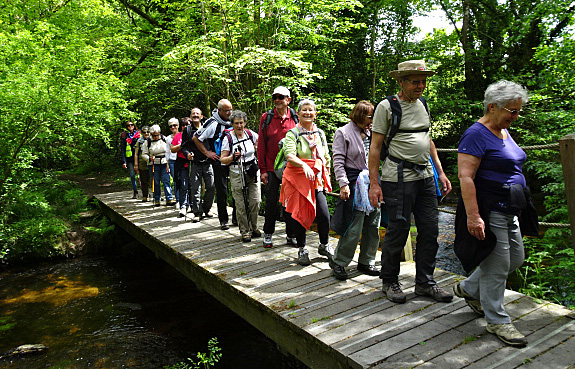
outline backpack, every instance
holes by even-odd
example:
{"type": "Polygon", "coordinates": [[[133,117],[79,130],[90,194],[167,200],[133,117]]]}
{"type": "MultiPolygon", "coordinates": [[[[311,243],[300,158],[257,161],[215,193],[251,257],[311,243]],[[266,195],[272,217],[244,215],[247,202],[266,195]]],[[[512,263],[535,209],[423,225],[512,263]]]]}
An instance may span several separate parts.
{"type": "MultiPolygon", "coordinates": [[[[283,144],[286,137],[280,140],[278,144],[279,148],[279,151],[275,159],[274,164],[274,172],[280,181],[281,181],[283,177],[283,173],[287,164],[287,159],[285,155],[283,144]]],[[[296,148],[297,144],[301,144],[299,138],[301,134],[298,128],[296,127],[290,130],[296,137],[296,148]]],[[[319,133],[322,141],[322,146],[324,141],[323,132],[321,131],[315,131],[311,132],[304,133],[306,134],[312,134],[319,133]]]]}
{"type": "MultiPolygon", "coordinates": [[[[264,119],[263,129],[267,129],[267,128],[271,122],[271,118],[272,119],[274,115],[274,111],[275,110],[271,109],[267,111],[267,114],[265,120],[264,119]]],[[[293,108],[289,107],[291,118],[295,121],[296,125],[299,121],[299,119],[296,112],[293,108]]]]}
{"type": "Polygon", "coordinates": [[[233,130],[233,128],[229,128],[224,130],[220,136],[214,142],[214,151],[219,157],[221,154],[221,149],[224,137],[228,137],[228,142],[230,142],[230,152],[233,152],[233,145],[236,144],[243,142],[249,139],[252,143],[253,144],[255,144],[252,131],[248,129],[244,129],[248,137],[248,139],[244,139],[234,143],[231,137],[231,133],[233,130]]]}
{"type": "MultiPolygon", "coordinates": [[[[146,139],[147,143],[147,149],[149,150],[151,143],[152,142],[151,137],[150,137],[146,139]]],[[[160,134],[160,138],[164,143],[166,142],[165,137],[163,134],[160,134]]]]}
{"type": "MultiPolygon", "coordinates": [[[[380,160],[383,161],[385,160],[389,153],[389,146],[393,138],[398,132],[411,133],[424,132],[428,132],[429,128],[424,129],[412,130],[403,130],[399,128],[401,122],[402,112],[401,106],[396,96],[388,96],[385,98],[389,101],[392,113],[392,123],[388,133],[386,137],[387,141],[382,143],[382,147],[380,153],[380,160]]],[[[424,106],[429,116],[430,114],[429,109],[425,98],[421,97],[419,98],[424,106]]]]}
{"type": "MultiPolygon", "coordinates": [[[[382,143],[382,148],[380,154],[380,160],[384,161],[389,153],[389,145],[397,132],[415,133],[420,132],[428,132],[430,128],[414,130],[403,130],[399,128],[401,122],[402,112],[400,104],[396,96],[389,96],[385,98],[390,102],[392,114],[392,123],[387,138],[387,142],[382,143]]],[[[438,180],[438,173],[431,157],[429,160],[431,163],[434,175],[434,180],[436,189],[436,193],[438,197],[442,196],[438,180]]],[[[428,115],[431,116],[427,102],[424,97],[419,97],[424,106],[428,115]]]]}

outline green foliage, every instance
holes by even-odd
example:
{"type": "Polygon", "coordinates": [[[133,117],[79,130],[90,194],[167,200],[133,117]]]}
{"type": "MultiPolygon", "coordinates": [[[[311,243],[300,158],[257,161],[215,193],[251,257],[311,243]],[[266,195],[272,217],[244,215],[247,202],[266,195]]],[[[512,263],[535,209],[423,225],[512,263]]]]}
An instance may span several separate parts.
{"type": "Polygon", "coordinates": [[[525,240],[526,262],[524,266],[517,271],[522,281],[521,292],[534,297],[553,301],[575,309],[575,287],[571,282],[575,276],[575,257],[573,247],[570,241],[570,231],[561,229],[551,229],[546,231],[545,235],[542,239],[530,238],[525,240]]]}
{"type": "Polygon", "coordinates": [[[66,254],[68,248],[65,235],[69,228],[69,223],[78,220],[78,213],[87,209],[87,200],[83,192],[69,182],[58,180],[49,173],[37,173],[29,178],[25,186],[12,186],[10,193],[3,198],[5,206],[0,214],[0,261],[11,261],[28,259],[47,258],[66,254]]]}
{"type": "Polygon", "coordinates": [[[182,362],[172,365],[164,366],[164,369],[209,369],[210,367],[214,367],[217,362],[218,362],[222,355],[220,352],[221,350],[218,346],[217,338],[211,338],[208,343],[208,352],[204,353],[198,352],[197,357],[198,361],[197,362],[190,358],[187,359],[187,362],[182,362]]]}

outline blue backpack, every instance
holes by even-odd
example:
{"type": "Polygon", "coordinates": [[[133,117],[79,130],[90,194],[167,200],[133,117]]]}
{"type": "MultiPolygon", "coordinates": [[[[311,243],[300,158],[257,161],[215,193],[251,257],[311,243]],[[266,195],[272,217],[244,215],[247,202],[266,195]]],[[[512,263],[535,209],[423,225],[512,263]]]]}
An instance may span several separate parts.
{"type": "MultiPolygon", "coordinates": [[[[234,152],[233,151],[232,149],[234,144],[230,134],[233,130],[233,128],[226,128],[221,134],[214,142],[214,151],[219,157],[221,154],[221,150],[222,144],[224,137],[228,137],[228,139],[232,147],[230,147],[230,152],[234,152]]],[[[254,144],[254,141],[252,131],[248,129],[244,129],[250,141],[254,144]]]]}

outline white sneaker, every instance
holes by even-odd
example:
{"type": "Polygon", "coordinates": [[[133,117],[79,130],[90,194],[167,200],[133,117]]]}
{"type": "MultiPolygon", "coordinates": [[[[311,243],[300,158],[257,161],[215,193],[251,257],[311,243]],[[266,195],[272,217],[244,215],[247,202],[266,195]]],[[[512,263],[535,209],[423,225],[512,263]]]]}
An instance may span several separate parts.
{"type": "Polygon", "coordinates": [[[186,209],[185,207],[181,207],[179,211],[179,215],[180,219],[181,217],[185,217],[186,215],[186,209]]]}
{"type": "Polygon", "coordinates": [[[263,245],[264,248],[270,248],[273,246],[272,235],[273,234],[266,234],[268,233],[264,234],[263,245]]]}

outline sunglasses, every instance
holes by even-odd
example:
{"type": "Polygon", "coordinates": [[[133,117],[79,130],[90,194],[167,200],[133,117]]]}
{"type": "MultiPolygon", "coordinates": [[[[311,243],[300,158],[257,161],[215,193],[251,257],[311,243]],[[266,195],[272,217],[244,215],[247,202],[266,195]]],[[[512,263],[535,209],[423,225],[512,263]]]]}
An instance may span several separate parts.
{"type": "Polygon", "coordinates": [[[152,137],[158,137],[161,135],[159,134],[152,134],[152,137]]]}
{"type": "Polygon", "coordinates": [[[279,94],[274,94],[276,95],[272,95],[272,100],[282,100],[286,98],[286,96],[279,94]]]}
{"type": "Polygon", "coordinates": [[[178,125],[174,124],[169,126],[171,128],[178,127],[178,125]]]}
{"type": "Polygon", "coordinates": [[[515,110],[517,109],[511,110],[504,107],[501,108],[505,110],[508,112],[513,116],[516,116],[521,115],[525,112],[522,110],[515,110]]]}
{"type": "Polygon", "coordinates": [[[151,132],[147,131],[142,131],[143,134],[148,134],[151,132]]]}
{"type": "Polygon", "coordinates": [[[134,126],[134,124],[127,124],[126,127],[134,126]]]}
{"type": "Polygon", "coordinates": [[[413,86],[419,86],[421,84],[426,85],[427,81],[425,80],[410,80],[406,78],[404,78],[405,81],[409,81],[412,85],[413,86]]]}

